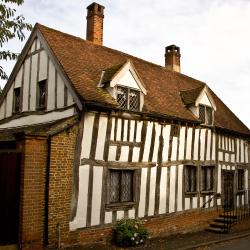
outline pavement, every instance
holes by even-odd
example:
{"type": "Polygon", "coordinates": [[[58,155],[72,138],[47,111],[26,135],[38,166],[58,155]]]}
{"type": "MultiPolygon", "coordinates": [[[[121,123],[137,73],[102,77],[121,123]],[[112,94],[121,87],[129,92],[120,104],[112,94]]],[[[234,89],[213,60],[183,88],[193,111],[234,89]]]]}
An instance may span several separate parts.
{"type": "Polygon", "coordinates": [[[220,244],[238,240],[239,239],[245,239],[246,243],[243,242],[243,244],[247,244],[250,236],[250,217],[244,220],[233,226],[230,232],[226,234],[218,234],[205,231],[201,231],[190,233],[184,234],[180,234],[158,238],[153,238],[148,240],[146,244],[133,247],[123,248],[112,245],[105,246],[100,244],[98,245],[87,246],[74,248],[70,248],[70,250],[125,250],[129,249],[134,250],[184,250],[195,249],[199,250],[208,249],[219,249],[215,248],[220,244]]]}

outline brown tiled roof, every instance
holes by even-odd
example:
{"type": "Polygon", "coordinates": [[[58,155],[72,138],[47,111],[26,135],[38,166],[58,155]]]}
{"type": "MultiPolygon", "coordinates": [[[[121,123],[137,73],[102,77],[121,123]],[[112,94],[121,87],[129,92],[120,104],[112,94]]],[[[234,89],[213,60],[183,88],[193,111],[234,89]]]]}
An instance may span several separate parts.
{"type": "Polygon", "coordinates": [[[186,105],[194,104],[204,87],[205,86],[200,86],[202,87],[198,87],[198,88],[185,91],[180,91],[180,93],[183,103],[186,105]]]}
{"type": "MultiPolygon", "coordinates": [[[[36,26],[41,32],[55,56],[65,72],[79,96],[86,101],[90,101],[108,105],[117,105],[117,102],[106,92],[104,88],[98,88],[97,86],[100,81],[102,73],[105,69],[116,69],[126,61],[131,60],[140,77],[145,85],[147,92],[145,99],[143,111],[145,112],[157,114],[165,116],[171,116],[186,120],[197,121],[197,118],[186,107],[182,101],[181,92],[202,88],[205,86],[205,83],[179,73],[168,70],[166,68],[146,61],[107,47],[96,45],[83,39],[37,24],[36,26]]],[[[217,108],[215,119],[215,125],[219,127],[250,135],[249,129],[231,112],[215,94],[212,94],[217,108]]],[[[110,70],[113,75],[114,71],[110,70]]]]}

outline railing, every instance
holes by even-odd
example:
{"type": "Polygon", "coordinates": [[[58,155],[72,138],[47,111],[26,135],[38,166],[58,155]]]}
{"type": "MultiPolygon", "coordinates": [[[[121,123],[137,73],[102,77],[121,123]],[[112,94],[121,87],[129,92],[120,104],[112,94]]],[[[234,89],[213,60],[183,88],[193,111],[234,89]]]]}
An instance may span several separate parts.
{"type": "Polygon", "coordinates": [[[244,219],[250,216],[250,189],[246,190],[239,191],[235,193],[230,193],[230,189],[228,189],[225,193],[223,199],[223,212],[222,216],[224,217],[224,232],[229,232],[233,224],[235,224],[244,219]]]}
{"type": "Polygon", "coordinates": [[[206,206],[206,204],[210,204],[211,201],[217,197],[220,197],[222,195],[220,193],[216,193],[210,197],[207,201],[203,203],[202,208],[205,208],[206,206]]]}

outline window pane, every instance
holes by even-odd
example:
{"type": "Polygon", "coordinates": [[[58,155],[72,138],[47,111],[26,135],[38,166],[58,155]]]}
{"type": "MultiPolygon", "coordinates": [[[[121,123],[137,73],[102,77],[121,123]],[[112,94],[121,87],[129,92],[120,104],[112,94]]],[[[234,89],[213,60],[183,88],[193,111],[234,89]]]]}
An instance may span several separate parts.
{"type": "Polygon", "coordinates": [[[139,111],[139,107],[140,105],[139,101],[140,99],[140,95],[139,91],[133,90],[130,89],[129,94],[129,108],[130,110],[139,111]]]}
{"type": "Polygon", "coordinates": [[[206,107],[207,124],[209,125],[212,125],[212,108],[210,107],[206,107]]]}
{"type": "Polygon", "coordinates": [[[196,167],[194,166],[186,166],[185,170],[186,168],[185,174],[186,172],[186,179],[185,177],[186,183],[185,182],[186,187],[186,192],[196,192],[196,167]]]}
{"type": "Polygon", "coordinates": [[[240,169],[238,171],[238,190],[243,190],[244,188],[244,170],[240,169]]]}
{"type": "Polygon", "coordinates": [[[110,173],[110,200],[111,204],[113,202],[119,202],[120,185],[120,173],[122,172],[113,170],[110,173]]]}
{"type": "Polygon", "coordinates": [[[121,108],[127,109],[128,107],[128,90],[126,88],[118,87],[117,90],[117,102],[120,104],[121,108]]]}
{"type": "Polygon", "coordinates": [[[15,88],[14,91],[14,112],[20,112],[21,106],[21,93],[20,88],[15,88]]]}
{"type": "Polygon", "coordinates": [[[46,107],[46,81],[42,81],[38,83],[39,91],[38,95],[39,94],[38,98],[39,98],[38,104],[39,108],[43,108],[46,107]]]}
{"type": "Polygon", "coordinates": [[[199,119],[203,122],[201,123],[205,123],[205,106],[201,105],[199,105],[199,119]]]}
{"type": "Polygon", "coordinates": [[[133,171],[122,171],[122,181],[121,186],[122,184],[121,193],[121,200],[122,202],[133,201],[133,171]]]}

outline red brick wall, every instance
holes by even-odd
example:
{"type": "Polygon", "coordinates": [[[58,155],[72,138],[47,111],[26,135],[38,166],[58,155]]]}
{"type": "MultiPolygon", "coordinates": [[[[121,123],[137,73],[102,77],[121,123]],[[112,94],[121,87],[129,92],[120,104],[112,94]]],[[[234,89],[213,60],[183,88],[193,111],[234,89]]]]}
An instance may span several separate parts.
{"type": "Polygon", "coordinates": [[[38,137],[26,136],[21,138],[17,141],[17,145],[18,149],[22,151],[21,171],[20,184],[20,217],[19,221],[20,229],[20,242],[22,249],[43,249],[44,225],[45,183],[47,151],[47,142],[45,137],[38,137]]]}
{"type": "Polygon", "coordinates": [[[59,242],[58,231],[58,225],[60,225],[61,241],[61,245],[69,244],[75,242],[74,234],[69,235],[70,209],[72,190],[74,154],[76,142],[76,138],[78,129],[77,126],[70,129],[52,137],[51,140],[50,175],[49,173],[49,189],[48,232],[48,236],[49,246],[57,246],[59,242]]]}

